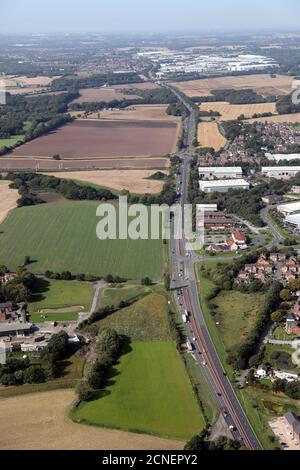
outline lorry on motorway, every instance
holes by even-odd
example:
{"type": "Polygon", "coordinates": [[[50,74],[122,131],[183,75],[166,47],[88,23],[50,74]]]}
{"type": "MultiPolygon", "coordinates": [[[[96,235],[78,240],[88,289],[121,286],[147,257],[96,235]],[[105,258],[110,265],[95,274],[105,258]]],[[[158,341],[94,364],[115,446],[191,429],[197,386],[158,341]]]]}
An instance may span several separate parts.
{"type": "Polygon", "coordinates": [[[186,315],[184,314],[182,314],[182,319],[184,323],[187,323],[188,319],[186,315]]]}
{"type": "Polygon", "coordinates": [[[194,346],[193,345],[190,341],[187,341],[186,346],[187,344],[187,348],[189,351],[193,351],[194,350],[194,346]]]}

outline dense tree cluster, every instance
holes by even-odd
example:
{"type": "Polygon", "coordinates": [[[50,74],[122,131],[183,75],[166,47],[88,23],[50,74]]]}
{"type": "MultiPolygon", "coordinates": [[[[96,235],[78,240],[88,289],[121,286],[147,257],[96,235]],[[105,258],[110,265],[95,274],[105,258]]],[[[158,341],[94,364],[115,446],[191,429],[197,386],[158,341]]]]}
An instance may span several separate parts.
{"type": "Polygon", "coordinates": [[[93,364],[86,378],[81,381],[77,388],[78,397],[80,401],[89,401],[96,397],[97,394],[104,384],[104,380],[108,369],[116,362],[121,353],[122,347],[124,343],[124,339],[113,330],[109,328],[105,328],[100,331],[95,344],[95,351],[97,354],[97,358],[93,364]]]}
{"type": "Polygon", "coordinates": [[[75,77],[65,76],[57,79],[52,82],[51,87],[51,91],[78,90],[84,88],[93,88],[100,87],[106,85],[117,85],[124,84],[139,83],[144,82],[137,73],[133,72],[127,73],[120,73],[116,74],[112,73],[106,74],[99,74],[91,75],[84,77],[75,77]]]}
{"type": "MultiPolygon", "coordinates": [[[[22,268],[17,274],[16,278],[6,283],[0,284],[0,302],[14,302],[12,303],[26,302],[30,300],[35,289],[37,284],[37,277],[33,274],[29,272],[22,268]]],[[[10,271],[4,266],[0,266],[0,274],[4,274],[10,271]]]]}

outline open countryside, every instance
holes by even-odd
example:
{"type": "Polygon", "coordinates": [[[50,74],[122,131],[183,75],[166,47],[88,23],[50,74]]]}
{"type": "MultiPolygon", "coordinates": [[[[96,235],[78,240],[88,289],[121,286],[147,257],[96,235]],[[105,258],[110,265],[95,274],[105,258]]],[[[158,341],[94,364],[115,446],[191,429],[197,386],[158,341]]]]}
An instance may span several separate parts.
{"type": "Polygon", "coordinates": [[[256,114],[270,113],[275,114],[276,112],[276,103],[265,103],[253,104],[239,105],[235,105],[225,102],[215,102],[213,103],[203,103],[199,106],[201,111],[212,111],[219,112],[221,116],[220,120],[224,121],[237,120],[242,114],[247,118],[252,118],[256,114]]]}
{"type": "MultiPolygon", "coordinates": [[[[120,191],[124,190],[131,191],[137,194],[143,194],[147,193],[154,194],[160,193],[163,187],[164,181],[151,179],[150,178],[155,173],[154,170],[104,170],[100,171],[93,171],[75,172],[71,171],[67,172],[61,172],[55,173],[55,177],[77,181],[81,181],[92,184],[106,187],[120,191]]],[[[54,173],[45,173],[50,176],[54,173]]]]}
{"type": "Polygon", "coordinates": [[[70,407],[77,397],[73,390],[59,390],[49,392],[5,398],[0,400],[0,428],[7,431],[0,436],[0,449],[5,450],[14,450],[18,449],[31,450],[99,450],[112,449],[169,450],[180,450],[183,446],[182,442],[163,439],[142,434],[135,434],[118,431],[95,428],[74,423],[66,416],[70,407]],[[23,427],[26,421],[27,426],[23,427]]]}
{"type": "Polygon", "coordinates": [[[215,78],[174,83],[172,84],[188,96],[210,96],[212,90],[231,89],[254,89],[259,94],[265,96],[282,95],[286,95],[290,93],[294,79],[291,77],[281,75],[277,75],[273,79],[270,75],[262,74],[257,75],[236,76],[230,76],[215,78]]]}
{"type": "Polygon", "coordinates": [[[29,268],[34,272],[43,274],[47,270],[58,272],[69,270],[74,274],[87,273],[100,276],[110,274],[132,279],[140,279],[148,275],[151,279],[160,279],[163,270],[162,244],[161,240],[99,240],[96,236],[96,226],[100,219],[96,217],[96,210],[99,204],[94,202],[60,202],[24,208],[20,208],[13,211],[1,226],[0,247],[0,264],[4,264],[15,270],[21,265],[24,259],[24,254],[29,255],[34,262],[29,268]],[[10,244],[13,236],[14,244],[10,244]]]}
{"type": "Polygon", "coordinates": [[[226,138],[222,135],[216,122],[200,122],[198,125],[198,140],[199,146],[204,147],[209,147],[213,148],[217,151],[221,149],[226,143],[226,138]]]}
{"type": "Polygon", "coordinates": [[[27,143],[13,151],[11,157],[45,157],[52,158],[53,155],[58,154],[64,159],[80,159],[114,157],[163,156],[175,150],[177,143],[178,125],[172,122],[148,121],[98,121],[76,120],[76,121],[63,127],[58,130],[27,143]]]}
{"type": "Polygon", "coordinates": [[[17,200],[19,199],[19,195],[17,190],[9,188],[11,182],[7,181],[1,181],[0,179],[0,223],[6,218],[9,212],[17,206],[17,200]]]}
{"type": "Polygon", "coordinates": [[[198,432],[204,427],[204,423],[183,365],[173,343],[168,341],[161,341],[157,342],[133,342],[130,346],[130,351],[124,354],[117,365],[113,367],[108,379],[108,385],[99,399],[80,405],[71,414],[72,418],[78,422],[135,432],[142,432],[172,439],[186,440],[198,432]]]}

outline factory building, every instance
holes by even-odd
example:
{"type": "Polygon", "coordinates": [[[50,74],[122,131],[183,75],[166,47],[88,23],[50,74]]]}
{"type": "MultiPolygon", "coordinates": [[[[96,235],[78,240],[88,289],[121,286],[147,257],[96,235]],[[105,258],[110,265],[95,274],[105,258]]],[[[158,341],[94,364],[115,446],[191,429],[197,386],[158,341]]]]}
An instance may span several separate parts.
{"type": "Polygon", "coordinates": [[[300,166],[276,166],[274,167],[262,167],[261,171],[263,175],[270,178],[283,179],[288,179],[292,177],[293,177],[300,172],[300,166]]]}
{"type": "Polygon", "coordinates": [[[241,178],[243,174],[242,169],[241,167],[199,167],[199,178],[202,179],[224,179],[229,178],[227,179],[241,178]]]}
{"type": "Polygon", "coordinates": [[[230,190],[234,190],[235,189],[239,190],[243,189],[244,190],[248,190],[250,186],[248,182],[246,180],[242,179],[232,179],[230,180],[218,180],[208,181],[200,180],[199,183],[200,190],[206,193],[212,193],[217,192],[226,193],[230,190]]]}

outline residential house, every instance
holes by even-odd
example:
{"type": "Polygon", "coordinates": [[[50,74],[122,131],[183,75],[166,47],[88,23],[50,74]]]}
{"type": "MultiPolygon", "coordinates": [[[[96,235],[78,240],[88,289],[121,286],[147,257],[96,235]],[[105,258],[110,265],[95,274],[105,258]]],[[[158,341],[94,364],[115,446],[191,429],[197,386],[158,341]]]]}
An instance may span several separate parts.
{"type": "Polygon", "coordinates": [[[255,375],[258,378],[263,378],[267,377],[269,368],[265,365],[259,365],[257,369],[255,375]]]}
{"type": "Polygon", "coordinates": [[[300,326],[299,317],[298,317],[293,313],[295,312],[289,312],[287,316],[285,329],[287,333],[287,334],[300,335],[300,326]]]}
{"type": "Polygon", "coordinates": [[[18,319],[18,317],[15,309],[14,308],[13,303],[9,302],[5,303],[0,303],[0,322],[11,321],[18,319]]]}

